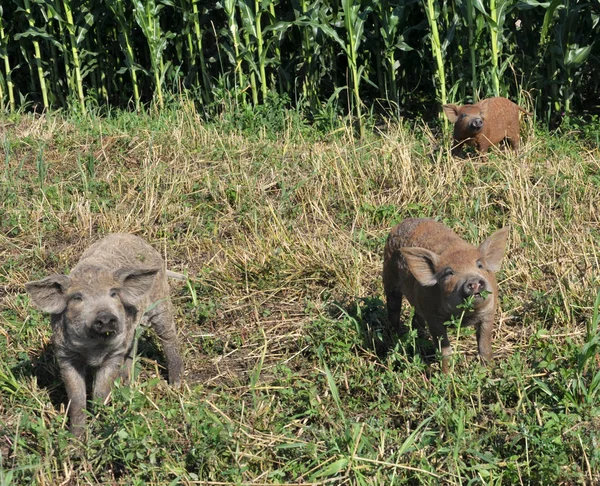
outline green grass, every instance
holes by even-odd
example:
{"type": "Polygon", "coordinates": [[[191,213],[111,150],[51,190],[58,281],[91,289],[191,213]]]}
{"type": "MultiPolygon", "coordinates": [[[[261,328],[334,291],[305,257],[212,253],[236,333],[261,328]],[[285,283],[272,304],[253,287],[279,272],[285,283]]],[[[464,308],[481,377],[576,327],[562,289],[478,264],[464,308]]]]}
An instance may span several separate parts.
{"type": "Polygon", "coordinates": [[[309,127],[295,114],[260,112],[255,119],[229,113],[213,124],[204,123],[191,105],[182,101],[153,116],[115,113],[110,118],[12,115],[0,133],[4,163],[0,195],[0,484],[583,484],[600,482],[600,380],[598,274],[600,194],[600,155],[593,138],[598,126],[565,135],[530,130],[519,156],[493,152],[488,158],[454,159],[449,156],[449,135],[439,145],[429,128],[392,125],[359,141],[349,125],[326,134],[309,127]],[[66,397],[51,350],[49,318],[32,307],[22,285],[53,272],[68,272],[88,244],[114,230],[138,233],[165,255],[170,269],[189,275],[189,282],[171,282],[186,367],[184,388],[175,391],[166,384],[163,357],[149,331],[140,338],[138,376],[130,386],[115,385],[110,404],[96,407],[90,415],[88,437],[82,443],[69,434],[65,417],[66,397]],[[387,330],[381,275],[383,243],[391,227],[407,216],[436,217],[476,244],[504,225],[511,225],[507,257],[499,274],[501,304],[494,339],[495,365],[488,370],[478,363],[473,329],[449,330],[455,348],[453,375],[442,375],[437,362],[425,363],[418,350],[428,347],[413,332],[400,338],[387,330]]]}

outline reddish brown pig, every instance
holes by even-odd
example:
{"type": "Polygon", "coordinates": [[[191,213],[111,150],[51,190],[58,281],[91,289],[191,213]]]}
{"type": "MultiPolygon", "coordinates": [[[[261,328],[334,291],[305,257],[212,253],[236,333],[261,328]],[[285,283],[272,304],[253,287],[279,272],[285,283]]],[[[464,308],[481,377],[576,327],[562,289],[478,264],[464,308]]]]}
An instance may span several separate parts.
{"type": "Polygon", "coordinates": [[[452,104],[443,105],[443,111],[454,126],[453,136],[454,140],[452,151],[452,155],[460,155],[464,144],[473,146],[482,153],[486,153],[491,145],[496,145],[506,138],[512,149],[518,150],[520,142],[519,131],[519,111],[530,114],[514,103],[503,97],[487,98],[475,104],[459,106],[452,104]]]}
{"type": "Polygon", "coordinates": [[[384,252],[383,281],[390,324],[399,332],[401,303],[403,295],[415,309],[414,319],[417,326],[422,329],[426,321],[437,349],[441,347],[443,372],[448,373],[451,348],[444,323],[454,317],[460,317],[463,311],[458,306],[464,303],[466,299],[472,298],[472,307],[464,315],[462,323],[475,325],[480,358],[486,363],[492,360],[491,338],[498,295],[498,290],[495,274],[500,268],[507,240],[508,228],[499,229],[477,248],[465,241],[444,225],[430,219],[408,218],[392,229],[386,243],[384,252]]]}

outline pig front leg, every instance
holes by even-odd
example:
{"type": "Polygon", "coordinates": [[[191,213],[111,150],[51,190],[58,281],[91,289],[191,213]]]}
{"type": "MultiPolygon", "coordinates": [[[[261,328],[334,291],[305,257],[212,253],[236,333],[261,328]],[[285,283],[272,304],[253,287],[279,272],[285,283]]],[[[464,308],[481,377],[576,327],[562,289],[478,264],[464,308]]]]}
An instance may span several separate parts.
{"type": "Polygon", "coordinates": [[[412,326],[414,330],[416,327],[418,337],[425,340],[428,339],[426,322],[424,318],[415,311],[414,316],[413,314],[412,326]]]}
{"type": "Polygon", "coordinates": [[[477,139],[476,145],[479,152],[483,155],[487,154],[491,145],[491,143],[489,139],[484,135],[477,139]]]}
{"type": "Polygon", "coordinates": [[[120,376],[122,368],[125,360],[120,356],[108,359],[97,371],[94,379],[93,394],[93,399],[101,403],[105,403],[111,391],[112,385],[116,378],[120,376]]]}
{"type": "Polygon", "coordinates": [[[453,145],[451,151],[452,156],[462,158],[463,156],[463,145],[465,144],[465,140],[460,141],[456,139],[453,140],[453,145]]]}
{"type": "Polygon", "coordinates": [[[80,437],[84,431],[86,419],[86,387],[85,378],[86,370],[85,366],[77,366],[70,362],[59,359],[59,366],[61,375],[63,379],[69,400],[69,408],[70,430],[75,436],[80,437]]]}
{"type": "Polygon", "coordinates": [[[493,317],[482,321],[476,328],[476,333],[479,355],[484,364],[489,365],[493,360],[493,355],[491,343],[493,328],[493,317]]]}
{"type": "Polygon", "coordinates": [[[432,320],[431,319],[427,321],[431,335],[432,335],[433,343],[436,349],[441,351],[442,357],[442,372],[446,374],[449,372],[450,357],[452,353],[452,349],[448,338],[446,325],[444,325],[444,321],[432,320]]]}
{"type": "Polygon", "coordinates": [[[403,330],[400,325],[400,318],[402,303],[402,293],[395,291],[391,291],[388,293],[386,293],[386,298],[388,317],[389,322],[392,330],[401,335],[403,330]]]}
{"type": "Polygon", "coordinates": [[[127,385],[130,383],[131,378],[133,375],[133,362],[132,351],[130,351],[124,361],[124,363],[121,367],[119,374],[122,384],[127,385]]]}

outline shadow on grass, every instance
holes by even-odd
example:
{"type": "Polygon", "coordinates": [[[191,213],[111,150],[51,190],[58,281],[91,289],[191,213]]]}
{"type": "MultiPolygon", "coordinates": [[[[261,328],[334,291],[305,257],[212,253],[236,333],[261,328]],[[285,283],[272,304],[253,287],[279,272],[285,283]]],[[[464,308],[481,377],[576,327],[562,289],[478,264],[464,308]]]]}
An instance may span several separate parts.
{"type": "MultiPolygon", "coordinates": [[[[38,385],[41,389],[46,390],[53,406],[58,410],[62,404],[66,409],[68,402],[68,398],[65,386],[60,374],[60,370],[56,360],[52,344],[48,343],[38,352],[27,360],[23,360],[11,368],[11,372],[17,380],[22,381],[26,378],[35,377],[38,385]]],[[[138,358],[135,375],[145,377],[147,366],[140,366],[139,359],[151,363],[156,362],[161,378],[167,381],[167,372],[164,355],[158,343],[159,339],[154,333],[143,332],[138,344],[138,358]]],[[[87,399],[91,399],[94,370],[88,369],[86,383],[87,399]]],[[[148,372],[153,371],[149,368],[148,372]]]]}
{"type": "Polygon", "coordinates": [[[55,358],[52,344],[48,343],[35,355],[30,357],[30,359],[22,361],[11,369],[13,374],[17,380],[21,380],[25,378],[35,377],[40,388],[47,391],[48,395],[53,406],[57,409],[62,405],[67,406],[68,402],[67,393],[60,375],[60,371],[55,358]]]}
{"type": "Polygon", "coordinates": [[[158,368],[161,379],[168,381],[168,374],[165,356],[158,337],[152,330],[145,328],[138,342],[137,355],[137,365],[135,371],[135,376],[144,378],[146,371],[146,365],[140,368],[139,361],[141,360],[145,362],[159,365],[152,368],[158,368]]]}
{"type": "Polygon", "coordinates": [[[411,360],[418,356],[426,363],[430,363],[435,355],[435,351],[432,343],[427,334],[412,328],[412,315],[405,315],[401,321],[399,330],[393,329],[389,322],[385,303],[379,297],[363,297],[341,304],[337,303],[331,306],[330,313],[332,317],[338,319],[346,315],[355,323],[357,331],[361,338],[362,346],[366,349],[374,352],[380,359],[384,360],[392,350],[397,350],[411,360]]]}

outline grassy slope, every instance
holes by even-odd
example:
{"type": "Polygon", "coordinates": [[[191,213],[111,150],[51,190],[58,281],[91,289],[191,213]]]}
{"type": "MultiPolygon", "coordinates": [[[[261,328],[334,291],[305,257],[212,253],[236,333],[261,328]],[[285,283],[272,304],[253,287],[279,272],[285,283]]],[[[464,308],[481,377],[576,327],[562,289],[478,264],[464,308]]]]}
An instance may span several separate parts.
{"type": "Polygon", "coordinates": [[[203,481],[244,483],[453,484],[568,484],[600,481],[599,385],[591,384],[600,363],[593,347],[587,361],[580,356],[598,287],[600,154],[569,136],[534,135],[532,129],[519,157],[501,154],[484,159],[452,160],[446,148],[437,150],[429,130],[391,126],[382,134],[358,142],[344,130],[323,138],[292,121],[278,136],[228,130],[229,124],[205,126],[190,105],[149,118],[123,114],[108,120],[69,120],[56,116],[2,119],[0,133],[5,160],[0,200],[0,484],[108,483],[115,480],[129,484],[203,481]],[[67,272],[87,245],[113,230],[141,234],[164,253],[170,269],[188,273],[191,281],[171,284],[186,363],[186,384],[182,391],[171,390],[164,381],[163,358],[149,332],[141,339],[140,378],[129,387],[115,387],[112,403],[98,409],[84,445],[72,438],[65,428],[65,394],[51,354],[49,319],[31,307],[22,284],[54,272],[67,272]],[[495,336],[496,367],[489,371],[477,364],[473,330],[450,331],[455,351],[455,373],[442,377],[437,364],[425,365],[416,353],[413,334],[401,340],[387,334],[380,273],[383,243],[391,226],[407,216],[429,216],[441,219],[470,241],[479,242],[503,225],[511,225],[508,255],[499,276],[502,306],[495,336]],[[391,349],[385,356],[376,354],[382,338],[391,349]]]}

